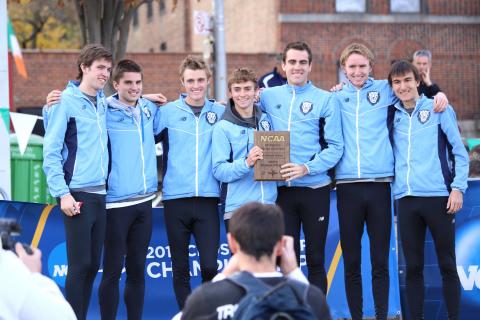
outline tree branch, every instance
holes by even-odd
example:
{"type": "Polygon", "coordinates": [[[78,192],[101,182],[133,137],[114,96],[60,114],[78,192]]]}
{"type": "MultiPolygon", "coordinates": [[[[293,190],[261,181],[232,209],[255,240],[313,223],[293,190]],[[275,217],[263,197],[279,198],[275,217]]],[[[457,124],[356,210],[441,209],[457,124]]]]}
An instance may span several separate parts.
{"type": "Polygon", "coordinates": [[[85,21],[85,17],[83,9],[83,1],[81,0],[74,0],[74,2],[76,10],[80,25],[82,40],[82,44],[85,45],[86,43],[87,36],[86,35],[85,21]]]}
{"type": "Polygon", "coordinates": [[[126,50],[129,31],[130,26],[134,11],[135,11],[136,7],[132,5],[127,8],[125,8],[124,15],[120,25],[119,33],[118,46],[115,53],[115,56],[119,59],[123,58],[125,55],[126,50]]]}
{"type": "Polygon", "coordinates": [[[100,25],[101,17],[101,2],[94,0],[83,0],[83,5],[85,17],[86,33],[86,37],[87,43],[102,43],[101,32],[101,23],[100,25]]]}

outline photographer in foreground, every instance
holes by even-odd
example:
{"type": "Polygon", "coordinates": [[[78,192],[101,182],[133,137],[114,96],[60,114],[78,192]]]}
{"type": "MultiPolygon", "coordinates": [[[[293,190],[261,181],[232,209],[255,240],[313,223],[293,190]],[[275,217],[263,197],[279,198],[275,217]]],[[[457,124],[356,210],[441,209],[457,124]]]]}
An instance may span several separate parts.
{"type": "Polygon", "coordinates": [[[316,319],[327,320],[331,319],[325,297],[320,289],[312,285],[308,285],[305,278],[297,265],[294,248],[293,238],[284,236],[284,227],[283,214],[280,208],[274,205],[265,205],[257,202],[253,202],[243,206],[236,210],[229,223],[228,242],[233,255],[223,272],[215,277],[213,282],[206,283],[197,289],[188,297],[183,312],[182,319],[234,319],[269,318],[280,315],[289,319],[316,319]],[[279,265],[282,272],[277,271],[277,257],[282,257],[279,265]]]}
{"type": "Polygon", "coordinates": [[[41,251],[35,248],[31,248],[32,254],[27,254],[21,243],[16,243],[15,250],[18,255],[17,257],[14,252],[0,248],[0,318],[8,320],[11,319],[22,319],[51,320],[60,319],[65,320],[76,319],[75,315],[71,307],[65,299],[56,284],[49,278],[41,274],[41,251]]]}

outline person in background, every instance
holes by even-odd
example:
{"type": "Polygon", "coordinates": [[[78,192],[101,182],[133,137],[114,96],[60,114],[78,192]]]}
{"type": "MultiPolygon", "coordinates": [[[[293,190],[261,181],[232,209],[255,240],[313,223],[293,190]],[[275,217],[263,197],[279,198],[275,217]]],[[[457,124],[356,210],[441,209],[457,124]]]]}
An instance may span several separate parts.
{"type": "Polygon", "coordinates": [[[424,94],[427,98],[433,98],[437,93],[441,92],[440,87],[431,80],[430,75],[432,64],[432,53],[428,50],[424,49],[422,50],[417,50],[413,55],[413,63],[416,67],[421,77],[421,81],[419,86],[418,91],[420,95],[424,94]]]}

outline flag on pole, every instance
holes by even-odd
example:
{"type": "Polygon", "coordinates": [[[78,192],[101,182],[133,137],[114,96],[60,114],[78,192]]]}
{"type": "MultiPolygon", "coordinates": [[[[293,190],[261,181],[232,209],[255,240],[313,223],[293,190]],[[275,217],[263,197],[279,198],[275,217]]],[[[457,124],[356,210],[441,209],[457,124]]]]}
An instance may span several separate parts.
{"type": "Polygon", "coordinates": [[[8,19],[8,46],[12,53],[18,73],[24,78],[28,78],[28,77],[24,61],[22,55],[20,47],[12,26],[10,19],[8,19]]]}

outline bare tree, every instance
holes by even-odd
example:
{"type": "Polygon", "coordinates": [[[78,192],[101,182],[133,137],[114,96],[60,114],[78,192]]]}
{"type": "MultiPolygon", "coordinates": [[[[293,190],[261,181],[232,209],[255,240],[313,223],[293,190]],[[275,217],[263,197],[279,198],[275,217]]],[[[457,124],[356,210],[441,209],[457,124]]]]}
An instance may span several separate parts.
{"type": "MultiPolygon", "coordinates": [[[[115,61],[122,59],[125,54],[130,26],[135,10],[142,4],[149,0],[73,0],[77,9],[79,19],[82,32],[83,43],[100,43],[112,51],[115,61]]],[[[172,0],[175,8],[178,0],[172,0]]]]}
{"type": "Polygon", "coordinates": [[[8,0],[8,11],[16,32],[17,36],[22,48],[62,48],[76,46],[80,46],[80,37],[76,36],[79,30],[76,20],[76,11],[71,0],[67,5],[56,0],[40,0],[30,1],[8,0]],[[51,8],[58,6],[59,10],[51,10],[51,8]]]}

